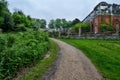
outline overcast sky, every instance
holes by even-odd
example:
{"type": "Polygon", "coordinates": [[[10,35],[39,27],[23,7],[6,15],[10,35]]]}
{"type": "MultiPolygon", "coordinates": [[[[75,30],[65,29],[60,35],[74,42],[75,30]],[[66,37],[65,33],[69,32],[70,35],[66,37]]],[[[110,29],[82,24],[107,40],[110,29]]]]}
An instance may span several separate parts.
{"type": "MultiPolygon", "coordinates": [[[[30,15],[30,16],[35,18],[46,19],[48,22],[51,19],[62,18],[66,18],[68,20],[72,20],[76,18],[81,19],[79,20],[83,20],[93,9],[99,2],[104,1],[102,0],[7,0],[9,4],[9,8],[11,11],[12,13],[15,9],[19,9],[23,11],[26,15],[30,15]]],[[[106,1],[108,3],[115,3],[120,4],[120,0],[103,0],[106,1]]]]}

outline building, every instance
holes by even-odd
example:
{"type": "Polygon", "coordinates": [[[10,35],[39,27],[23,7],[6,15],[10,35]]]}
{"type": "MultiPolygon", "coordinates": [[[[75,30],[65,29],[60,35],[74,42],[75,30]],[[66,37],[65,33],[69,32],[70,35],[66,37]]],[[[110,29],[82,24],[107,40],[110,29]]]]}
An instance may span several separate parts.
{"type": "Polygon", "coordinates": [[[120,33],[120,5],[116,4],[109,4],[105,2],[102,2],[98,4],[94,9],[83,21],[85,23],[90,23],[90,31],[96,34],[96,33],[100,33],[101,31],[101,26],[100,26],[102,22],[107,23],[105,24],[110,24],[112,27],[116,32],[116,33],[120,33]]]}

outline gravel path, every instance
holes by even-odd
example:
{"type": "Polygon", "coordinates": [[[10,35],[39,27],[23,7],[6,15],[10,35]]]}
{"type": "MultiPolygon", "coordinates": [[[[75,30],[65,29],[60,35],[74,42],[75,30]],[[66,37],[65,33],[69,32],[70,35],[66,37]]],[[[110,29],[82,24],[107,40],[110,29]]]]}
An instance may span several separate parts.
{"type": "Polygon", "coordinates": [[[91,62],[81,51],[70,45],[61,41],[55,39],[51,39],[56,42],[60,48],[61,58],[58,66],[56,71],[52,76],[50,80],[103,80],[101,75],[98,72],[94,66],[91,62]]]}

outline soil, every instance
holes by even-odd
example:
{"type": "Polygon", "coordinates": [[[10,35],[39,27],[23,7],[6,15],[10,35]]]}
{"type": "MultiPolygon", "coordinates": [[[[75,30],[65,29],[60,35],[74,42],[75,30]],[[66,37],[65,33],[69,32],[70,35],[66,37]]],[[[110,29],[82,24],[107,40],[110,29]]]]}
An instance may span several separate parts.
{"type": "Polygon", "coordinates": [[[53,41],[57,43],[60,49],[61,57],[58,65],[54,73],[49,80],[103,80],[103,78],[99,73],[98,71],[88,58],[83,54],[83,52],[68,44],[64,42],[52,38],[53,41]]]}

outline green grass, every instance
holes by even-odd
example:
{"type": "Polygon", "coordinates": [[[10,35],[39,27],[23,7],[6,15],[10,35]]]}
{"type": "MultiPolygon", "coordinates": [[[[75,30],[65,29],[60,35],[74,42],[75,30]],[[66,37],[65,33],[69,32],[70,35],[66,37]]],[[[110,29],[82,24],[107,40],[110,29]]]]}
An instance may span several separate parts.
{"type": "Polygon", "coordinates": [[[50,57],[44,59],[40,61],[34,69],[33,69],[27,74],[21,79],[23,80],[39,80],[48,69],[52,64],[55,60],[57,55],[58,48],[56,44],[52,41],[50,41],[51,46],[50,51],[50,57]]]}
{"type": "Polygon", "coordinates": [[[68,39],[60,39],[70,44],[83,51],[86,56],[92,61],[98,70],[103,76],[104,77],[110,80],[120,80],[120,40],[84,40],[68,39]]]}

